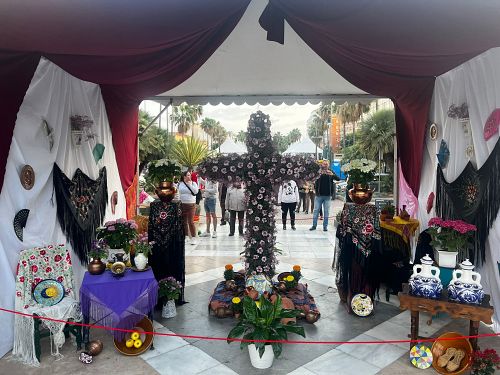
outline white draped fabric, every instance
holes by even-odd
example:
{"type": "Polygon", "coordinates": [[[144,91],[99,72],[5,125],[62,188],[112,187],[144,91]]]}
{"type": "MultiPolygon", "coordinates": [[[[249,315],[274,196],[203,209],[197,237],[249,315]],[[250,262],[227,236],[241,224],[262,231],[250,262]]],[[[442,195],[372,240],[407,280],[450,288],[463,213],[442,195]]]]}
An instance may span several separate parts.
{"type": "MultiPolygon", "coordinates": [[[[0,307],[14,309],[15,275],[20,250],[33,247],[67,242],[57,220],[55,196],[52,202],[53,193],[52,170],[55,161],[68,177],[72,178],[78,167],[92,179],[97,178],[99,169],[106,165],[108,194],[109,198],[114,191],[118,191],[118,203],[114,216],[108,203],[105,220],[126,216],[125,198],[122,190],[108,121],[99,86],[73,77],[49,61],[41,59],[18,114],[8,158],[4,182],[0,196],[0,284],[2,288],[0,295],[0,307]],[[70,115],[85,115],[93,119],[95,138],[84,142],[78,147],[74,146],[71,138],[70,115]],[[13,220],[16,213],[25,208],[30,210],[22,243],[16,236],[13,229],[13,220]],[[35,184],[31,190],[25,190],[21,185],[19,176],[22,167],[27,164],[31,165],[35,173],[35,184]],[[51,152],[41,125],[44,118],[53,129],[54,144],[51,152]],[[102,159],[96,164],[91,151],[97,142],[106,146],[102,159]]],[[[0,326],[2,330],[0,337],[0,358],[12,348],[14,319],[12,314],[0,312],[0,326]]],[[[85,270],[81,265],[76,255],[72,253],[76,292],[76,296],[85,270]]]]}
{"type": "MultiPolygon", "coordinates": [[[[430,115],[430,122],[436,123],[438,127],[438,135],[436,140],[431,140],[427,133],[422,172],[422,178],[420,188],[418,218],[422,225],[421,230],[426,229],[429,219],[435,216],[435,208],[428,214],[426,210],[427,199],[430,193],[435,191],[436,183],[437,155],[442,138],[447,142],[450,152],[450,157],[447,167],[443,170],[445,177],[448,182],[454,181],[461,173],[469,160],[465,150],[469,144],[474,146],[474,154],[470,159],[479,169],[487,159],[499,138],[498,133],[486,142],[482,133],[487,119],[493,110],[500,107],[500,48],[492,49],[437,78],[435,87],[430,115]],[[464,102],[468,104],[470,129],[466,130],[458,120],[448,117],[447,113],[449,108],[452,104],[459,106],[464,102]]],[[[500,259],[500,221],[498,217],[490,230],[486,248],[486,263],[478,270],[482,276],[482,283],[487,293],[491,295],[491,302],[495,309],[495,319],[494,328],[496,332],[500,332],[500,277],[497,263],[500,259]]],[[[500,189],[500,180],[497,187],[500,189]]]]}

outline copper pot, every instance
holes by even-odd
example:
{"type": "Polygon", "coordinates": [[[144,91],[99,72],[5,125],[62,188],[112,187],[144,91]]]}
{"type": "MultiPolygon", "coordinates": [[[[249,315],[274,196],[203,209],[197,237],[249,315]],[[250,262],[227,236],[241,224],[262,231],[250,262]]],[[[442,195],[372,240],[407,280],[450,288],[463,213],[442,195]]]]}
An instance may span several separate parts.
{"type": "Polygon", "coordinates": [[[96,356],[101,353],[103,349],[103,345],[102,341],[98,340],[91,340],[87,345],[87,349],[89,354],[93,356],[96,356]]]}
{"type": "Polygon", "coordinates": [[[167,181],[163,181],[159,183],[160,184],[156,187],[155,191],[161,201],[167,203],[171,201],[174,197],[176,192],[176,188],[174,187],[172,182],[167,181]]]}
{"type": "Polygon", "coordinates": [[[88,265],[88,272],[93,275],[99,275],[103,273],[105,271],[106,267],[105,263],[104,263],[99,259],[93,259],[88,265]]]}
{"type": "Polygon", "coordinates": [[[373,191],[366,186],[361,184],[355,183],[354,183],[352,188],[349,191],[349,196],[352,201],[353,202],[357,204],[364,204],[369,203],[372,197],[373,191]]]}

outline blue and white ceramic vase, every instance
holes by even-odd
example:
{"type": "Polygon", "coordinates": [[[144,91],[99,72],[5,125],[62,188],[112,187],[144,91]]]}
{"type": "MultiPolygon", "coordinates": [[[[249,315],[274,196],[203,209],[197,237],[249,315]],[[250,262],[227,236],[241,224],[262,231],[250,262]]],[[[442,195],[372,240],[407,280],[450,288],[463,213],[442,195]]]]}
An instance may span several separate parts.
{"type": "Polygon", "coordinates": [[[481,280],[481,275],[477,272],[473,272],[474,265],[467,259],[460,264],[460,269],[454,270],[453,273],[453,277],[448,287],[448,296],[451,301],[472,304],[481,304],[484,297],[484,293],[483,288],[480,282],[481,280]]]}
{"type": "Polygon", "coordinates": [[[433,261],[427,253],[421,260],[421,264],[414,265],[413,269],[413,273],[409,280],[410,294],[420,297],[436,299],[440,297],[443,287],[439,277],[440,271],[438,267],[433,266],[433,261]]]}

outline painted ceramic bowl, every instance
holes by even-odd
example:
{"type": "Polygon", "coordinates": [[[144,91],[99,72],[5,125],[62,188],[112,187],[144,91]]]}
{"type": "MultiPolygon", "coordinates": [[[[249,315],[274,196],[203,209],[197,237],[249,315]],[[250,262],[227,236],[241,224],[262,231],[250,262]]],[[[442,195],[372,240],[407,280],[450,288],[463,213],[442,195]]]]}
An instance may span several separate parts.
{"type": "Polygon", "coordinates": [[[265,292],[271,293],[272,291],[272,284],[270,280],[264,275],[262,274],[257,274],[259,275],[254,275],[247,278],[246,285],[246,287],[252,286],[258,293],[259,297],[265,292]]]}
{"type": "Polygon", "coordinates": [[[354,313],[358,316],[363,317],[365,317],[371,314],[373,310],[373,303],[370,297],[365,294],[357,294],[352,298],[351,303],[351,308],[354,313]]]}

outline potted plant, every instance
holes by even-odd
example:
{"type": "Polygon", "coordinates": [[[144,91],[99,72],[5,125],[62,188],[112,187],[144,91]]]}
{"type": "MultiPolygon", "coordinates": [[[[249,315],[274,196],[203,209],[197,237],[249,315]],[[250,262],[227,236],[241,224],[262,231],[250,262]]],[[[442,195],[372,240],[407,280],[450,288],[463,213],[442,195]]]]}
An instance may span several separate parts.
{"type": "Polygon", "coordinates": [[[178,281],[173,277],[168,277],[159,281],[159,288],[158,295],[159,299],[163,302],[162,315],[163,318],[171,318],[176,316],[175,300],[179,298],[181,291],[182,287],[182,283],[178,281]]]}
{"type": "Polygon", "coordinates": [[[435,258],[439,266],[443,267],[452,268],[456,267],[456,260],[459,250],[468,248],[468,242],[472,232],[477,230],[476,226],[465,222],[461,220],[444,220],[438,217],[434,217],[428,222],[429,227],[428,231],[432,239],[431,244],[435,251],[435,258]]]}
{"type": "Polygon", "coordinates": [[[130,244],[134,246],[135,255],[134,260],[135,265],[136,269],[141,271],[145,269],[148,263],[148,258],[152,251],[152,246],[154,245],[154,241],[148,242],[148,233],[143,233],[138,235],[137,239],[131,240],[130,244]]]}
{"type": "Polygon", "coordinates": [[[305,332],[303,327],[292,322],[286,324],[282,324],[281,319],[286,318],[295,318],[301,313],[297,310],[283,309],[281,297],[277,295],[274,304],[262,295],[258,301],[254,301],[250,297],[245,296],[243,302],[243,311],[242,316],[235,327],[228,333],[227,343],[233,342],[235,338],[243,337],[244,341],[240,341],[240,348],[248,347],[251,362],[254,367],[260,369],[269,368],[272,364],[274,357],[279,357],[282,351],[282,342],[265,343],[266,340],[282,341],[288,339],[288,332],[295,333],[305,337],[305,332]]]}
{"type": "Polygon", "coordinates": [[[226,266],[225,264],[224,278],[226,282],[225,281],[225,286],[227,290],[236,290],[237,286],[234,279],[235,275],[232,264],[227,264],[226,266]]]}
{"type": "Polygon", "coordinates": [[[375,175],[375,171],[377,164],[373,161],[364,158],[362,159],[355,159],[343,165],[341,169],[343,172],[347,173],[349,182],[353,184],[353,188],[349,190],[349,196],[354,203],[361,204],[367,204],[371,199],[373,192],[368,186],[368,183],[372,181],[375,175]]]}
{"type": "Polygon", "coordinates": [[[106,268],[106,264],[101,259],[107,259],[108,254],[106,242],[102,239],[98,240],[94,240],[92,243],[92,248],[89,252],[89,256],[91,260],[88,265],[88,273],[95,275],[99,275],[103,273],[106,268]]]}
{"type": "Polygon", "coordinates": [[[472,366],[471,370],[473,375],[490,375],[495,373],[495,370],[500,370],[500,358],[497,353],[494,349],[486,349],[483,351],[474,351],[472,357],[472,366]]]}
{"type": "Polygon", "coordinates": [[[172,199],[175,194],[175,188],[173,184],[174,177],[181,175],[181,166],[175,162],[164,159],[149,162],[146,179],[148,188],[155,191],[161,201],[168,201],[167,197],[172,199]]]}
{"type": "Polygon", "coordinates": [[[383,207],[381,211],[381,215],[380,220],[383,221],[392,220],[395,214],[395,207],[392,203],[388,203],[383,207]]]}
{"type": "Polygon", "coordinates": [[[123,258],[124,253],[128,254],[130,250],[130,242],[138,236],[136,231],[138,227],[134,220],[126,220],[121,218],[114,221],[109,221],[105,223],[104,227],[97,229],[97,238],[104,240],[109,248],[110,253],[117,259],[115,260],[123,261],[122,256],[123,258]]]}
{"type": "Polygon", "coordinates": [[[243,309],[241,297],[236,296],[232,298],[232,310],[236,319],[239,319],[241,315],[242,309],[243,309]]]}

